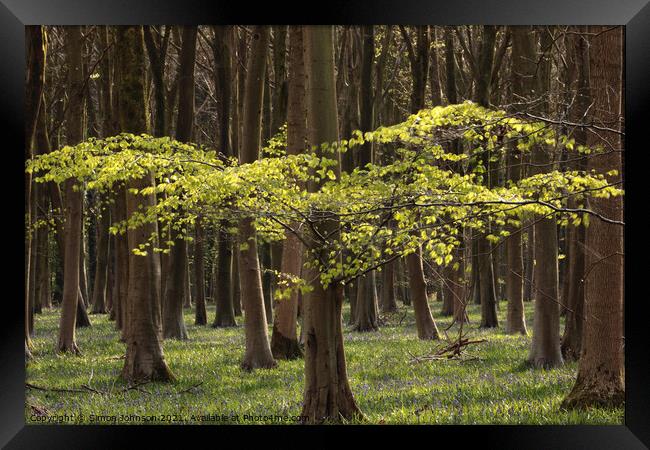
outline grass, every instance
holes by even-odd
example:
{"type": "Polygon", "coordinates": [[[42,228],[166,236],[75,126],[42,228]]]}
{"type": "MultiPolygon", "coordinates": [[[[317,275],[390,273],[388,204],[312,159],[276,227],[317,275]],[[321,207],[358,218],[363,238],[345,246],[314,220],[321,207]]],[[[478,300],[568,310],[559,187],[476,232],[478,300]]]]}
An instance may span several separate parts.
{"type": "MultiPolygon", "coordinates": [[[[91,315],[92,327],[77,330],[77,340],[82,352],[81,356],[55,354],[59,312],[54,308],[36,316],[33,358],[27,368],[27,382],[40,387],[64,389],[80,389],[84,392],[62,392],[27,389],[26,423],[140,424],[145,423],[283,423],[268,416],[282,416],[285,424],[300,414],[303,391],[303,361],[280,361],[276,369],[245,373],[238,367],[244,348],[243,328],[219,329],[194,325],[193,310],[184,310],[190,341],[165,340],[164,344],[165,358],[179,381],[171,384],[151,383],[132,390],[119,379],[125,347],[106,315],[91,315]],[[100,393],[84,389],[85,384],[100,393]]],[[[403,309],[391,316],[379,332],[353,333],[347,325],[344,338],[350,384],[358,404],[370,423],[411,424],[623,424],[624,408],[563,411],[558,406],[575,381],[577,363],[550,370],[529,369],[522,364],[527,355],[530,337],[504,335],[503,329],[479,330],[480,312],[477,305],[471,305],[469,330],[471,337],[488,341],[471,346],[466,351],[477,359],[412,362],[411,355],[431,354],[441,343],[418,341],[412,310],[403,309]]],[[[432,301],[431,305],[440,332],[450,324],[450,318],[439,316],[440,304],[432,301]]],[[[504,325],[505,305],[502,301],[498,317],[504,325]]],[[[532,304],[526,303],[526,317],[532,317],[532,304]]],[[[209,322],[214,316],[214,305],[208,307],[209,322]]],[[[458,332],[455,326],[449,330],[450,336],[458,332]]],[[[349,314],[346,307],[344,322],[349,314]]]]}

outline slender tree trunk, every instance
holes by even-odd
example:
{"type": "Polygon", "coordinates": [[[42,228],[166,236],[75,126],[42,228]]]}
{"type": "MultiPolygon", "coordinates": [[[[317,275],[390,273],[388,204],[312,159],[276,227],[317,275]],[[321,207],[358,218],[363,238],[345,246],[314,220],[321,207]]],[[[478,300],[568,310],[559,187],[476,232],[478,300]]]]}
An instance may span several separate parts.
{"type": "MultiPolygon", "coordinates": [[[[287,134],[287,154],[298,154],[303,151],[306,145],[305,67],[304,69],[302,26],[289,26],[289,56],[287,134]]],[[[297,333],[298,291],[293,289],[288,298],[276,302],[275,307],[274,322],[271,343],[271,347],[274,358],[279,359],[294,359],[302,356],[302,351],[299,345],[297,333]]],[[[297,236],[287,231],[282,251],[281,272],[290,276],[301,277],[303,246],[297,236]]]]}
{"type": "MultiPolygon", "coordinates": [[[[524,310],[524,270],[522,240],[522,228],[511,226],[507,229],[511,234],[506,241],[507,264],[508,270],[505,277],[506,283],[507,310],[506,333],[511,334],[527,334],[524,310]]],[[[534,35],[530,27],[516,26],[511,28],[512,42],[512,72],[513,94],[519,99],[528,99],[534,95],[534,80],[533,75],[536,68],[534,35]]],[[[521,179],[521,170],[523,159],[521,152],[517,150],[516,144],[511,144],[507,150],[508,178],[515,184],[521,179]]],[[[515,107],[516,112],[523,109],[515,107]]]]}
{"type": "MultiPolygon", "coordinates": [[[[130,382],[151,380],[168,381],[174,378],[168,368],[163,355],[160,301],[160,260],[150,248],[145,257],[128,252],[128,298],[125,306],[129,308],[123,328],[128,330],[125,337],[127,345],[124,367],[121,374],[123,378],[130,382]]],[[[119,75],[118,90],[118,112],[120,127],[124,132],[141,133],[148,131],[145,103],[144,39],[142,26],[118,27],[117,46],[119,75]]],[[[127,248],[136,248],[147,242],[152,235],[157,236],[157,220],[127,231],[127,248]]],[[[127,191],[125,200],[127,216],[141,208],[153,207],[156,201],[155,194],[135,195],[127,191]]],[[[149,174],[141,178],[130,182],[129,189],[141,189],[154,185],[153,175],[149,174]]]]}
{"type": "MultiPolygon", "coordinates": [[[[66,211],[65,222],[64,282],[58,346],[58,352],[79,353],[75,338],[75,327],[77,319],[78,302],[81,300],[79,284],[79,270],[81,246],[82,216],[82,189],[75,189],[75,181],[71,179],[65,182],[66,211]]],[[[70,98],[67,113],[67,136],[70,144],[75,145],[82,140],[83,132],[82,128],[83,108],[83,80],[81,47],[82,43],[81,28],[77,26],[66,27],[65,41],[66,57],[68,64],[68,84],[70,91],[70,98]]]]}
{"type": "MultiPolygon", "coordinates": [[[[562,301],[566,308],[565,327],[561,343],[561,351],[565,360],[578,360],[581,355],[584,324],[584,315],[585,233],[585,227],[581,224],[575,227],[567,227],[567,266],[565,284],[562,301]]],[[[570,43],[571,55],[573,60],[571,76],[577,79],[577,91],[573,107],[569,109],[569,114],[573,121],[583,120],[592,102],[589,90],[589,53],[587,41],[580,35],[575,35],[570,43]]],[[[572,133],[577,145],[587,145],[587,130],[578,128],[572,133]]],[[[580,170],[587,170],[587,163],[583,160],[568,163],[569,168],[580,170]]],[[[575,198],[569,198],[566,205],[571,208],[578,207],[575,198]]],[[[578,32],[585,27],[577,27],[578,32]]]]}
{"type": "MultiPolygon", "coordinates": [[[[187,277],[188,265],[187,243],[177,230],[172,230],[174,244],[170,252],[167,271],[168,279],[165,285],[165,290],[163,314],[163,329],[164,337],[184,340],[188,338],[187,330],[183,320],[183,300],[188,299],[187,292],[187,277]]],[[[182,142],[189,142],[192,137],[194,113],[194,68],[196,56],[196,42],[197,30],[196,26],[184,26],[182,32],[182,41],[178,77],[179,88],[178,101],[178,112],[176,130],[176,139],[182,142]]]]}
{"type": "MultiPolygon", "coordinates": [[[[267,331],[267,323],[258,255],[256,234],[252,218],[243,218],[239,224],[240,247],[239,252],[239,277],[245,312],[246,351],[241,365],[244,370],[252,370],[256,368],[270,368],[276,365],[271,352],[267,331]]],[[[257,26],[253,29],[251,54],[247,66],[243,123],[248,124],[243,134],[240,160],[242,164],[255,162],[259,156],[264,89],[264,78],[269,40],[269,27],[257,26]]]]}
{"type": "Polygon", "coordinates": [[[109,246],[109,237],[110,217],[109,210],[106,206],[101,214],[98,224],[97,236],[97,257],[95,269],[95,280],[93,285],[92,314],[106,313],[106,301],[108,270],[108,264],[110,259],[109,246]]]}
{"type": "MultiPolygon", "coordinates": [[[[24,157],[26,162],[33,156],[33,141],[42,100],[42,95],[45,78],[45,60],[46,38],[43,27],[37,26],[31,26],[26,28],[26,45],[27,77],[25,107],[26,116],[24,157]]],[[[32,194],[31,190],[32,184],[32,174],[25,174],[25,195],[24,199],[26,228],[25,251],[25,295],[24,299],[25,313],[25,359],[31,358],[30,320],[32,313],[29,300],[30,296],[30,285],[32,236],[30,228],[32,224],[31,207],[30,209],[32,194]]]]}
{"type": "MultiPolygon", "coordinates": [[[[594,219],[586,229],[585,319],[583,345],[576,382],[572,390],[563,402],[564,407],[583,408],[594,406],[622,406],[625,400],[624,373],[624,333],[623,324],[624,288],[623,227],[594,219]]],[[[623,79],[623,27],[590,26],[588,31],[594,34],[590,42],[590,85],[595,107],[592,111],[595,123],[621,130],[623,79]]],[[[608,154],[590,157],[589,168],[602,174],[616,169],[617,174],[606,176],[610,183],[621,182],[623,166],[622,151],[610,151],[622,149],[621,135],[611,132],[589,133],[588,142],[590,146],[603,145],[608,154]]],[[[623,200],[621,196],[605,198],[589,198],[589,207],[602,216],[616,220],[623,220],[623,200]]]]}
{"type": "Polygon", "coordinates": [[[439,333],[436,324],[433,319],[428,303],[424,273],[421,256],[421,248],[418,252],[408,255],[406,259],[409,275],[409,284],[411,291],[416,323],[418,338],[422,340],[432,340],[439,339],[439,333]]]}
{"type": "MultiPolygon", "coordinates": [[[[311,286],[313,290],[304,296],[303,322],[305,343],[305,389],[302,413],[307,423],[335,422],[361,415],[349,386],[343,345],[342,324],[342,316],[343,286],[332,284],[323,287],[316,269],[312,268],[307,270],[307,279],[312,281],[311,286]]],[[[307,79],[307,94],[309,139],[310,143],[332,142],[338,140],[338,127],[334,67],[333,28],[329,26],[310,26],[304,28],[305,63],[307,79]]],[[[337,224],[329,221],[315,225],[323,231],[333,232],[334,240],[338,238],[336,231],[337,224]]],[[[328,251],[323,248],[311,249],[318,253],[324,254],[328,251]]],[[[340,167],[335,167],[336,176],[340,176],[340,167]]],[[[309,186],[310,191],[316,190],[318,186],[309,186]]]]}
{"type": "MultiPolygon", "coordinates": [[[[541,218],[535,222],[534,228],[535,238],[535,257],[533,290],[535,297],[535,306],[533,322],[533,334],[528,362],[536,367],[555,367],[563,364],[560,346],[560,324],[559,299],[557,227],[554,215],[546,218],[541,218]]],[[[541,29],[541,36],[542,58],[536,72],[539,91],[547,92],[550,85],[550,59],[551,37],[546,29],[541,29]]],[[[539,173],[543,170],[553,170],[553,162],[551,149],[538,145],[533,148],[531,154],[531,175],[539,173]]]]}
{"type": "Polygon", "coordinates": [[[194,256],[195,290],[195,325],[207,325],[207,316],[205,300],[205,277],[204,254],[204,241],[203,226],[201,222],[201,218],[197,218],[195,226],[194,256]]]}
{"type": "Polygon", "coordinates": [[[353,330],[362,332],[378,330],[379,326],[378,321],[378,313],[377,308],[378,300],[376,284],[373,280],[375,276],[375,271],[371,271],[364,276],[357,278],[357,291],[355,319],[353,330]]]}
{"type": "Polygon", "coordinates": [[[234,261],[232,249],[232,240],[225,228],[229,225],[224,220],[221,224],[218,234],[217,252],[215,301],[216,305],[216,314],[212,327],[232,327],[237,326],[233,302],[233,296],[231,279],[232,273],[231,265],[234,261]]]}
{"type": "Polygon", "coordinates": [[[388,313],[397,311],[395,278],[395,273],[396,261],[391,261],[383,267],[382,276],[383,284],[382,282],[381,301],[381,311],[384,313],[388,313]]]}

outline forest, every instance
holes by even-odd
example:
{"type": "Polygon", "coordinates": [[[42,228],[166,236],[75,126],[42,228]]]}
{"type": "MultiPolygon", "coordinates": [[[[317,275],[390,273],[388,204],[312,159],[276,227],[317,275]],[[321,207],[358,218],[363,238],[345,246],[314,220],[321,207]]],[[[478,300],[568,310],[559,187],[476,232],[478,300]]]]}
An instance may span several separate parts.
{"type": "Polygon", "coordinates": [[[624,32],[621,26],[377,25],[285,25],[117,26],[26,26],[25,121],[25,419],[27,424],[622,424],[624,415],[624,32]]]}

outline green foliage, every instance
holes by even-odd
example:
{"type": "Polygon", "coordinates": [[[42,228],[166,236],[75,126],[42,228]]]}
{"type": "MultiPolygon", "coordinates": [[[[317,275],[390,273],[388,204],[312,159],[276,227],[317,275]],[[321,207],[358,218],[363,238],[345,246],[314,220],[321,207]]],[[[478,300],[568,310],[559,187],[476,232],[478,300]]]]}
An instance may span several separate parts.
{"type": "MultiPolygon", "coordinates": [[[[452,251],[461,241],[462,228],[484,232],[489,221],[497,225],[517,224],[523,219],[537,215],[554,216],[562,225],[576,225],[587,220],[585,201],[590,196],[608,197],[623,194],[621,190],[609,184],[604,175],[590,172],[553,170],[524,178],[507,186],[488,188],[483,181],[487,156],[494,158],[515,142],[518,151],[528,152],[535,146],[564,146],[568,151],[597,152],[603,149],[575,148],[572,139],[558,135],[544,123],[527,121],[509,116],[503,111],[486,109],[470,102],[423,110],[399,124],[364,133],[355,131],[351,139],[335,143],[326,143],[298,155],[285,155],[286,127],[269,142],[263,153],[270,156],[246,165],[226,159],[213,150],[164,138],[156,138],[146,135],[121,134],[107,139],[91,139],[74,147],[66,147],[30,161],[27,168],[39,182],[75,179],[86,188],[106,192],[151,172],[155,177],[155,184],[133,193],[158,196],[155,206],[133,213],[124,224],[113,224],[112,231],[117,233],[155,219],[161,222],[161,242],[168,242],[167,229],[172,228],[185,237],[198,214],[217,223],[224,219],[253,218],[261,240],[281,240],[287,231],[297,233],[312,253],[314,265],[318,266],[323,284],[349,280],[388,260],[414,252],[421,245],[426,255],[439,266],[453,263],[452,251]],[[396,149],[394,162],[382,165],[371,164],[337,176],[339,154],[370,141],[378,146],[389,145],[396,149]],[[339,233],[322,234],[320,224],[333,221],[340,225],[339,233]],[[463,150],[459,155],[447,150],[452,140],[462,143],[463,150]],[[566,206],[568,197],[573,197],[578,206],[570,211],[566,206]],[[302,188],[310,183],[319,187],[314,193],[302,188]]],[[[497,241],[508,233],[502,232],[488,238],[497,241]]]]}

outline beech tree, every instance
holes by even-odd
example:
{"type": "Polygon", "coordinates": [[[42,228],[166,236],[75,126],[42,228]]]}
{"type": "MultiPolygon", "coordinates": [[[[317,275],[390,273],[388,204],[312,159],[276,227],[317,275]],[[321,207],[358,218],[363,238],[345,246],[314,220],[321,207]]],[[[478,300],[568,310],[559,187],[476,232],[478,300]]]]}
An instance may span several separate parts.
{"type": "MultiPolygon", "coordinates": [[[[267,332],[267,322],[263,296],[261,275],[257,249],[257,238],[252,218],[245,218],[239,221],[239,277],[245,316],[246,351],[241,366],[246,370],[275,367],[276,363],[273,358],[267,332]]],[[[264,88],[264,80],[269,38],[269,27],[257,26],[253,29],[251,54],[248,60],[245,85],[245,95],[243,121],[247,125],[242,135],[240,163],[252,163],[258,159],[261,137],[262,104],[264,88]]]]}
{"type": "MultiPolygon", "coordinates": [[[[585,317],[583,344],[576,383],[563,402],[563,406],[582,408],[597,405],[622,405],[625,399],[624,382],[623,283],[623,226],[596,219],[590,222],[586,230],[585,317]]],[[[589,84],[595,107],[592,112],[595,123],[609,130],[589,133],[587,139],[590,145],[606,148],[606,153],[589,159],[589,168],[607,174],[609,183],[617,185],[622,183],[622,157],[621,136],[623,53],[623,31],[621,27],[589,26],[590,37],[589,60],[589,84]]],[[[623,217],[623,202],[620,196],[606,198],[589,199],[590,208],[608,218],[621,221],[623,217]]]]}

